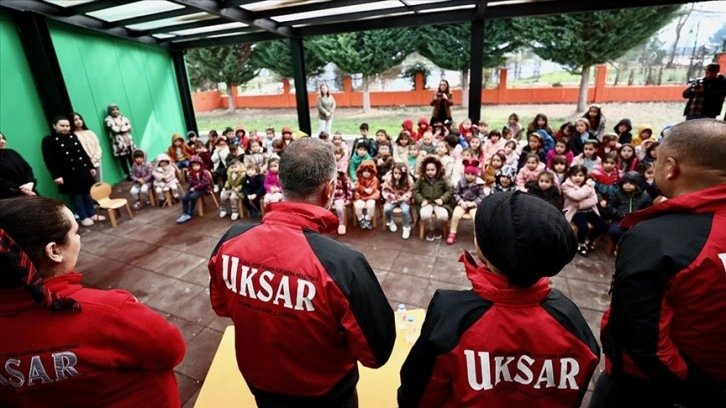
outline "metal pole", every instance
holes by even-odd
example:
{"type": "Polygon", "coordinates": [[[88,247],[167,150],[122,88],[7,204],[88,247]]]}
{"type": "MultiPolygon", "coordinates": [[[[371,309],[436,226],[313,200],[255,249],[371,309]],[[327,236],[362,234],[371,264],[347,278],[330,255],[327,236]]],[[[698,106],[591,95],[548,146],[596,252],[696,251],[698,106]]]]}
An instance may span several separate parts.
{"type": "Polygon", "coordinates": [[[484,20],[477,20],[472,22],[471,27],[471,34],[470,67],[469,71],[470,75],[469,98],[469,117],[473,123],[479,123],[480,117],[482,99],[481,95],[482,91],[483,50],[484,28],[484,20]]]}
{"type": "Polygon", "coordinates": [[[296,101],[299,129],[311,135],[311,129],[310,110],[307,89],[306,75],[304,63],[303,38],[290,38],[290,47],[292,55],[292,60],[294,80],[296,95],[296,101]]]}
{"type": "Polygon", "coordinates": [[[198,133],[196,118],[186,66],[184,56],[184,51],[179,50],[170,51],[175,71],[176,80],[180,98],[182,111],[187,131],[193,130],[194,132],[198,133]]]}

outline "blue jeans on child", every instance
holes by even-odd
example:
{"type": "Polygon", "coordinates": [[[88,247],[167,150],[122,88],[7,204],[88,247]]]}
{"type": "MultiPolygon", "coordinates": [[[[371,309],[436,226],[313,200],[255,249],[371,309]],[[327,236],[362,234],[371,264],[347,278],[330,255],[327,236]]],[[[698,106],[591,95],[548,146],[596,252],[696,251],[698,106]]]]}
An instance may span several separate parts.
{"type": "Polygon", "coordinates": [[[80,220],[92,217],[95,215],[94,203],[89,193],[83,193],[79,194],[73,194],[69,195],[70,200],[72,205],[80,220]]]}
{"type": "Polygon", "coordinates": [[[616,245],[627,230],[625,228],[621,228],[619,224],[620,224],[620,220],[614,219],[611,224],[608,231],[611,238],[613,244],[616,245]]]}
{"type": "Polygon", "coordinates": [[[196,204],[196,200],[200,197],[204,196],[205,191],[187,191],[185,195],[182,197],[183,213],[188,214],[186,215],[192,216],[194,212],[196,204]]]}
{"type": "Polygon", "coordinates": [[[189,167],[189,161],[190,160],[186,159],[176,163],[177,168],[180,170],[184,169],[189,167]]]}
{"type": "Polygon", "coordinates": [[[410,209],[409,204],[404,202],[400,202],[396,204],[393,204],[386,202],[384,206],[384,210],[386,221],[387,223],[391,222],[392,218],[392,212],[395,207],[400,207],[403,217],[404,223],[404,227],[410,228],[411,222],[410,209]]]}

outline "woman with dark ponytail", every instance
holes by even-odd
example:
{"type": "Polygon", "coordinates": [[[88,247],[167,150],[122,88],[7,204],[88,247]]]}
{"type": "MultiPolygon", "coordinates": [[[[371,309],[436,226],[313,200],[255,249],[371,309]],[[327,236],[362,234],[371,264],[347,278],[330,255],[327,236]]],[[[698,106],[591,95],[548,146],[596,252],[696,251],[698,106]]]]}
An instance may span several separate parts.
{"type": "Polygon", "coordinates": [[[139,303],[133,295],[123,290],[108,291],[85,288],[80,284],[82,276],[75,269],[81,246],[78,226],[71,211],[58,200],[36,196],[0,199],[0,325],[3,334],[0,339],[0,400],[7,406],[53,406],[61,403],[66,406],[139,406],[178,407],[180,403],[173,368],[182,361],[185,350],[184,341],[178,329],[146,306],[139,303]]]}

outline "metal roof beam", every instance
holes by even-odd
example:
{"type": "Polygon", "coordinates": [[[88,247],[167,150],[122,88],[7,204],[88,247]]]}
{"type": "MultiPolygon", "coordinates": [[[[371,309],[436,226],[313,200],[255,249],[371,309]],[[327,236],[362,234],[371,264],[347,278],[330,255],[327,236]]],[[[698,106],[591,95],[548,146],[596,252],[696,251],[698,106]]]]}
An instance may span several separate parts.
{"type": "Polygon", "coordinates": [[[68,15],[64,8],[43,1],[33,0],[0,1],[0,8],[4,8],[17,11],[22,11],[33,12],[44,15],[49,18],[60,22],[123,38],[134,40],[151,45],[161,45],[161,41],[156,38],[148,35],[138,36],[135,32],[124,27],[115,27],[99,19],[83,15],[68,15]]]}
{"type": "Polygon", "coordinates": [[[182,24],[170,25],[142,31],[139,31],[139,35],[148,35],[162,33],[169,33],[171,32],[210,26],[218,24],[223,24],[227,22],[227,20],[219,18],[215,18],[213,19],[206,19],[182,24]]]}
{"type": "Polygon", "coordinates": [[[324,10],[330,9],[371,3],[370,1],[362,0],[338,0],[336,1],[306,4],[287,7],[278,7],[255,12],[255,15],[259,18],[268,18],[277,16],[301,13],[313,11],[324,10]]]}
{"type": "Polygon", "coordinates": [[[258,18],[255,14],[237,7],[228,7],[218,0],[169,0],[173,2],[187,7],[218,16],[233,22],[239,22],[254,26],[275,34],[279,37],[291,37],[293,34],[291,29],[280,25],[274,21],[267,18],[258,18]]]}
{"type": "Polygon", "coordinates": [[[230,34],[246,34],[258,32],[265,32],[263,31],[259,31],[258,27],[248,26],[249,27],[227,29],[223,30],[216,31],[209,33],[201,33],[191,34],[177,35],[173,38],[168,39],[173,42],[190,39],[196,37],[200,39],[203,39],[211,35],[215,36],[219,35],[230,34]]]}
{"type": "Polygon", "coordinates": [[[482,20],[484,17],[486,12],[487,6],[487,0],[480,0],[478,4],[477,5],[474,15],[474,20],[482,20]]]}
{"type": "Polygon", "coordinates": [[[134,2],[136,0],[95,0],[90,2],[77,5],[77,6],[68,7],[69,11],[74,14],[84,14],[104,9],[120,6],[134,2]]]}
{"type": "Polygon", "coordinates": [[[181,8],[165,12],[164,12],[145,15],[127,19],[114,21],[112,24],[116,26],[126,26],[140,24],[155,21],[178,17],[196,13],[198,12],[195,10],[190,10],[186,8],[181,8]]]}
{"type": "Polygon", "coordinates": [[[549,1],[538,1],[526,3],[498,5],[495,3],[489,4],[486,10],[485,19],[493,19],[523,17],[540,16],[559,14],[569,14],[616,9],[647,7],[669,5],[684,4],[684,0],[617,0],[597,2],[567,1],[569,0],[553,0],[549,1]]]}
{"type": "Polygon", "coordinates": [[[253,43],[281,39],[278,35],[265,31],[260,32],[233,36],[229,36],[214,38],[202,38],[197,40],[179,41],[174,41],[174,39],[169,39],[163,43],[176,50],[184,50],[188,49],[238,44],[247,43],[253,43]]]}

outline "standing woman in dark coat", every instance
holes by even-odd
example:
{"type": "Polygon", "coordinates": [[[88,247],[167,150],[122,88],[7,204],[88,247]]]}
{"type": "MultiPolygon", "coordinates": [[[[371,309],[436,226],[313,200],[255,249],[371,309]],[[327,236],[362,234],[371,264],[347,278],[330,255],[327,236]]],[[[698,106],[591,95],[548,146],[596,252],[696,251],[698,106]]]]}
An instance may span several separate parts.
{"type": "Polygon", "coordinates": [[[442,78],[438,89],[434,94],[430,105],[433,106],[433,110],[431,120],[431,125],[438,122],[443,123],[447,121],[452,122],[451,113],[451,105],[453,105],[453,97],[450,90],[448,81],[443,79],[442,78]]]}
{"type": "Polygon", "coordinates": [[[76,135],[71,132],[69,120],[64,116],[57,116],[52,123],[53,133],[43,138],[41,147],[44,160],[50,174],[58,188],[60,193],[68,195],[74,209],[79,217],[81,225],[88,227],[93,225],[95,221],[103,221],[105,217],[95,214],[94,203],[90,196],[90,187],[94,184],[95,168],[90,158],[86,153],[76,135]]]}
{"type": "Polygon", "coordinates": [[[0,199],[26,195],[37,195],[36,187],[37,181],[34,176],[32,169],[19,153],[11,149],[7,149],[7,141],[3,133],[0,132],[0,199]]]}

